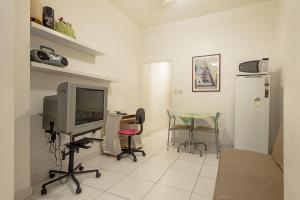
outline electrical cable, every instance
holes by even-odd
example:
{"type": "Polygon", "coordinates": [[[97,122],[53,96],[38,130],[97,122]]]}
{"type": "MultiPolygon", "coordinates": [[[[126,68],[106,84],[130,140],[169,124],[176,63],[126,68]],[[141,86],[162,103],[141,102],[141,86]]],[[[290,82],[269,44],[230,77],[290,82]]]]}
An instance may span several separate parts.
{"type": "MultiPolygon", "coordinates": [[[[47,140],[49,144],[49,150],[48,150],[50,154],[54,157],[55,161],[55,165],[59,168],[61,172],[63,168],[63,165],[62,152],[66,152],[65,151],[67,147],[62,148],[61,145],[61,136],[58,132],[53,133],[58,135],[58,143],[56,140],[54,141],[53,142],[52,135],[48,136],[47,140]]],[[[60,183],[63,184],[67,182],[69,178],[68,176],[65,181],[60,180],[60,183]]],[[[60,176],[63,174],[61,173],[58,175],[60,176]]]]}

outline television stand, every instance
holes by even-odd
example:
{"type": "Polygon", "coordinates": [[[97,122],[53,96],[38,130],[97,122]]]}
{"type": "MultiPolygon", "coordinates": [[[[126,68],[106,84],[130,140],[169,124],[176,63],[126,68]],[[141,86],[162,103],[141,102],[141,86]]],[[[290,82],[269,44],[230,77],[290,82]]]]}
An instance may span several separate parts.
{"type": "Polygon", "coordinates": [[[80,194],[82,191],[80,184],[75,175],[79,175],[89,173],[96,173],[96,178],[100,178],[101,174],[98,170],[88,170],[84,171],[84,167],[81,163],[74,167],[74,157],[75,153],[79,153],[79,149],[81,148],[86,149],[90,148],[92,146],[87,146],[87,144],[91,143],[95,140],[96,141],[103,141],[102,139],[86,138],[81,139],[76,141],[74,141],[74,137],[72,137],[72,142],[66,144],[66,149],[68,149],[68,152],[63,151],[62,153],[63,161],[65,158],[65,156],[69,156],[68,171],[50,170],[49,172],[49,176],[50,178],[54,178],[56,174],[59,174],[59,177],[48,182],[42,185],[41,195],[43,195],[47,194],[47,191],[46,186],[53,183],[62,180],[60,179],[68,178],[72,179],[76,185],[76,194],[80,194]]]}

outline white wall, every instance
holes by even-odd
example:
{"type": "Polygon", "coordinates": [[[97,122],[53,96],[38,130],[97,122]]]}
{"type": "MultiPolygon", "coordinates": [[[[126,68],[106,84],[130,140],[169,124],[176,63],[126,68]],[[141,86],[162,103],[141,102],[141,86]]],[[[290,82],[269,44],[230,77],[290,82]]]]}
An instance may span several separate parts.
{"type": "Polygon", "coordinates": [[[285,190],[285,200],[298,200],[300,195],[299,186],[298,188],[300,177],[299,173],[300,163],[300,158],[299,154],[300,144],[299,124],[300,118],[300,92],[299,94],[300,82],[299,76],[300,70],[299,62],[300,52],[300,25],[299,23],[300,15],[299,11],[300,7],[300,2],[297,0],[285,0],[285,12],[286,16],[285,21],[285,34],[284,70],[284,139],[284,170],[285,174],[284,178],[285,190]]]}
{"type": "Polygon", "coordinates": [[[145,130],[143,134],[144,136],[149,134],[154,133],[162,129],[167,128],[168,122],[168,118],[165,111],[170,109],[171,105],[171,79],[170,74],[171,66],[170,62],[162,62],[160,63],[154,63],[144,64],[143,69],[143,77],[142,75],[143,82],[143,86],[141,96],[142,94],[143,100],[142,105],[145,110],[146,114],[145,126],[145,130]]]}
{"type": "Polygon", "coordinates": [[[204,112],[214,112],[218,111],[222,113],[221,120],[221,139],[223,144],[228,145],[233,145],[233,118],[235,78],[239,63],[253,59],[260,59],[267,56],[271,59],[272,89],[271,116],[271,142],[278,129],[278,122],[281,117],[277,117],[279,105],[278,100],[280,73],[276,53],[277,42],[276,41],[278,29],[274,16],[276,13],[273,2],[271,1],[239,8],[205,16],[160,26],[147,28],[144,30],[143,49],[143,62],[157,62],[167,60],[172,60],[172,83],[173,89],[183,89],[183,95],[172,95],[172,110],[179,112],[199,111],[204,112]],[[192,93],[192,57],[203,55],[216,54],[218,53],[222,54],[221,79],[221,92],[217,93],[192,93]]]}
{"type": "Polygon", "coordinates": [[[30,79],[29,62],[30,40],[30,29],[29,25],[30,9],[30,0],[24,0],[22,1],[18,1],[15,6],[15,69],[15,109],[14,114],[15,119],[14,123],[15,129],[15,149],[14,156],[15,167],[14,171],[15,179],[15,200],[22,199],[30,196],[32,191],[30,181],[30,79]]]}
{"type": "Polygon", "coordinates": [[[2,142],[0,146],[0,158],[1,156],[0,175],[1,178],[0,183],[0,187],[1,199],[10,200],[14,199],[14,132],[14,55],[14,35],[12,34],[14,31],[14,13],[14,1],[9,0],[5,0],[0,2],[0,19],[10,19],[8,20],[3,20],[2,26],[6,28],[1,28],[0,35],[1,40],[0,45],[0,64],[1,68],[0,79],[2,93],[1,95],[0,114],[1,138],[2,142]]]}
{"type": "MultiPolygon", "coordinates": [[[[45,140],[43,131],[41,131],[41,117],[37,114],[42,112],[42,105],[43,97],[47,95],[52,95],[56,93],[56,89],[58,84],[68,80],[93,84],[108,86],[109,90],[108,104],[109,110],[135,110],[139,106],[140,98],[138,91],[140,79],[138,75],[140,71],[140,51],[141,31],[139,27],[133,23],[125,16],[111,5],[108,1],[104,0],[75,1],[71,0],[43,0],[43,4],[55,8],[55,18],[62,16],[71,23],[75,30],[77,39],[86,43],[94,46],[98,49],[103,50],[106,55],[95,58],[46,41],[35,37],[32,38],[31,43],[33,47],[44,44],[54,48],[57,52],[66,56],[69,60],[69,68],[102,75],[107,75],[120,80],[119,83],[108,84],[69,78],[41,73],[31,72],[31,121],[31,169],[32,183],[47,177],[47,172],[54,164],[48,152],[48,147],[45,140]]],[[[83,150],[76,156],[86,159],[99,154],[99,145],[95,144],[93,148],[89,150],[83,150]]]]}

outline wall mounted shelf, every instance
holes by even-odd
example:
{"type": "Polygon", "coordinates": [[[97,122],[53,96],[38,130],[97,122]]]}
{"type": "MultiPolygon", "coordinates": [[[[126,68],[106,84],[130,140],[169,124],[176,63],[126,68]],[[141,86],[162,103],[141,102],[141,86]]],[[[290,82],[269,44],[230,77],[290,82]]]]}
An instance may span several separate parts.
{"type": "Polygon", "coordinates": [[[91,47],[90,46],[70,37],[58,32],[41,25],[34,22],[31,22],[31,34],[45,39],[56,43],[82,52],[93,56],[99,56],[104,55],[104,53],[91,47]]]}
{"type": "Polygon", "coordinates": [[[74,70],[71,69],[67,67],[65,68],[58,67],[40,63],[35,62],[31,62],[31,71],[42,72],[52,74],[60,75],[65,76],[78,78],[82,78],[90,80],[98,81],[103,82],[118,82],[118,80],[116,79],[114,79],[108,76],[102,76],[94,74],[82,72],[74,70]]]}

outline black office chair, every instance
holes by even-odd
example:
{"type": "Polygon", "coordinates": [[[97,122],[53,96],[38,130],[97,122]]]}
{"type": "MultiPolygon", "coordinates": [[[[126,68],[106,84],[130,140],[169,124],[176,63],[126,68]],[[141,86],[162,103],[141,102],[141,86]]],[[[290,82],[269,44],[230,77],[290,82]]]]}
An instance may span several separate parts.
{"type": "Polygon", "coordinates": [[[128,136],[128,148],[124,149],[122,149],[122,152],[118,155],[117,156],[117,160],[120,160],[124,154],[125,155],[128,154],[128,155],[132,155],[134,159],[132,160],[136,163],[137,159],[134,153],[135,152],[140,152],[144,156],[147,154],[142,150],[132,148],[132,144],[131,146],[133,136],[142,134],[143,130],[143,124],[145,121],[145,112],[143,108],[139,108],[136,112],[136,120],[135,124],[140,125],[140,130],[136,129],[124,129],[119,131],[119,135],[120,134],[128,136]]]}
{"type": "MultiPolygon", "coordinates": [[[[74,157],[75,153],[79,153],[80,148],[81,149],[87,149],[91,147],[91,146],[86,145],[93,142],[94,141],[103,141],[102,139],[88,138],[83,138],[76,141],[75,140],[76,135],[75,137],[74,135],[71,142],[66,144],[65,150],[62,153],[62,160],[64,160],[66,156],[69,156],[68,171],[52,170],[49,171],[49,176],[50,178],[54,178],[56,173],[60,176],[42,185],[41,195],[43,195],[47,194],[47,191],[46,186],[53,183],[62,180],[60,179],[68,178],[70,177],[75,183],[77,187],[76,190],[76,194],[80,194],[82,191],[80,184],[75,175],[78,175],[88,173],[96,173],[96,178],[100,178],[101,174],[97,169],[93,170],[89,170],[83,171],[84,167],[81,163],[74,167],[74,157]],[[67,152],[65,151],[68,150],[67,152]]],[[[54,125],[54,123],[50,123],[50,130],[46,131],[49,133],[54,133],[53,129],[54,125]]]]}

